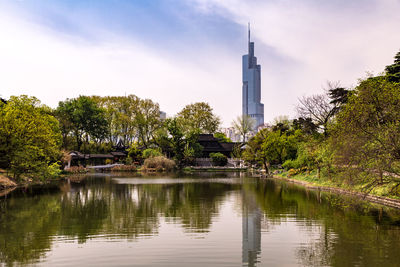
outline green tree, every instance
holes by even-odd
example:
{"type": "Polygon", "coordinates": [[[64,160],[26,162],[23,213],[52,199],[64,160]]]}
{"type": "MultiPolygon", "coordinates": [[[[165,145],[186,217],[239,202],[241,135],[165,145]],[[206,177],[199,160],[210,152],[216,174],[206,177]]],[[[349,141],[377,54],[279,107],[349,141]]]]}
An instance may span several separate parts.
{"type": "Polygon", "coordinates": [[[101,141],[107,136],[108,128],[108,124],[105,115],[105,109],[98,107],[95,101],[89,97],[85,96],[80,96],[77,98],[59,102],[59,105],[56,111],[56,115],[60,122],[64,138],[65,137],[71,134],[75,137],[76,143],[76,148],[79,152],[84,141],[89,144],[89,140],[97,141],[101,141]]]}
{"type": "Polygon", "coordinates": [[[183,166],[184,155],[186,143],[184,139],[184,134],[176,118],[172,118],[174,119],[167,119],[166,124],[168,132],[170,136],[169,141],[170,145],[173,155],[175,161],[176,161],[178,168],[182,168],[183,166]]]}
{"type": "Polygon", "coordinates": [[[338,115],[332,138],[332,147],[334,148],[336,165],[344,169],[349,173],[348,177],[353,177],[353,182],[360,181],[369,183],[371,187],[385,183],[394,183],[394,187],[398,187],[400,182],[397,178],[400,172],[400,84],[391,82],[382,76],[369,78],[361,82],[343,109],[338,115]]]}
{"type": "Polygon", "coordinates": [[[139,109],[140,111],[140,100],[137,96],[133,95],[126,96],[110,96],[104,97],[92,96],[91,98],[101,107],[105,109],[105,117],[108,123],[109,134],[108,138],[114,146],[118,141],[118,140],[122,140],[124,144],[128,144],[133,142],[137,136],[136,114],[139,109]]]}
{"type": "Polygon", "coordinates": [[[297,143],[301,136],[301,131],[297,130],[290,130],[283,132],[279,129],[274,131],[273,128],[266,128],[259,131],[255,136],[250,139],[244,152],[244,159],[252,164],[256,163],[264,167],[268,176],[270,169],[271,164],[281,164],[289,159],[293,159],[296,157],[297,149],[297,143]]]}
{"type": "Polygon", "coordinates": [[[385,67],[387,78],[388,76],[389,81],[394,82],[400,82],[400,52],[398,52],[395,56],[394,64],[389,65],[385,67]]]}
{"type": "Polygon", "coordinates": [[[56,173],[58,166],[56,163],[60,157],[61,136],[58,122],[51,114],[51,109],[41,104],[39,100],[33,97],[24,96],[12,96],[7,103],[0,106],[0,163],[2,167],[12,172],[15,178],[19,179],[22,174],[36,178],[46,178],[56,173]]]}
{"type": "Polygon", "coordinates": [[[199,130],[201,134],[202,133],[209,133],[211,134],[216,132],[219,127],[220,123],[220,118],[214,114],[213,115],[213,110],[208,103],[203,102],[199,102],[194,104],[186,105],[177,115],[179,123],[183,125],[183,129],[187,132],[199,130]]]}
{"type": "Polygon", "coordinates": [[[220,132],[216,132],[215,134],[214,132],[214,137],[220,141],[218,142],[232,143],[232,140],[225,135],[224,133],[220,132]]]}
{"type": "Polygon", "coordinates": [[[256,122],[254,119],[249,116],[244,115],[242,116],[238,116],[232,123],[232,125],[237,134],[241,135],[243,139],[241,140],[244,142],[246,142],[246,137],[247,137],[249,133],[251,133],[254,129],[256,122]]]}
{"type": "Polygon", "coordinates": [[[162,126],[162,122],[160,118],[160,112],[159,105],[148,99],[138,101],[139,105],[135,115],[135,126],[137,130],[138,137],[143,146],[147,148],[151,143],[157,130],[162,126]]]}

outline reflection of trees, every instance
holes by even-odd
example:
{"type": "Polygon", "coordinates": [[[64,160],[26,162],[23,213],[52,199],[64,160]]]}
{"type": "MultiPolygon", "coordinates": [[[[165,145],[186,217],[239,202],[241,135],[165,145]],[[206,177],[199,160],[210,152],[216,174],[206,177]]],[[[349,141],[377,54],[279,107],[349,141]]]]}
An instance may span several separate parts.
{"type": "Polygon", "coordinates": [[[62,235],[76,239],[81,243],[97,235],[111,238],[116,235],[120,238],[133,239],[141,235],[153,235],[158,231],[160,215],[170,220],[180,222],[187,231],[204,232],[211,226],[213,216],[218,213],[219,204],[228,191],[238,188],[238,185],[210,183],[158,184],[130,185],[115,184],[107,177],[97,177],[93,179],[86,179],[79,184],[61,185],[62,191],[50,192],[39,196],[35,195],[15,196],[4,201],[0,213],[0,262],[12,264],[13,262],[26,263],[36,262],[50,250],[53,236],[62,235]]]}
{"type": "Polygon", "coordinates": [[[25,197],[18,199],[12,199],[7,201],[5,206],[0,212],[0,261],[10,265],[16,261],[22,263],[34,263],[48,251],[51,246],[52,241],[52,237],[57,231],[60,219],[60,205],[56,198],[50,195],[42,195],[31,198],[25,197]]]}
{"type": "Polygon", "coordinates": [[[336,266],[351,266],[358,265],[375,266],[385,264],[385,266],[394,266],[399,263],[397,255],[399,247],[400,235],[398,226],[394,232],[390,230],[399,225],[400,219],[399,213],[389,209],[376,209],[365,205],[358,201],[348,199],[328,193],[305,190],[295,185],[268,180],[246,185],[245,189],[255,193],[257,201],[264,212],[269,223],[278,224],[287,220],[285,214],[296,214],[296,220],[301,221],[301,227],[306,231],[318,232],[318,237],[303,245],[297,250],[296,254],[302,265],[309,266],[331,265],[336,266]]]}

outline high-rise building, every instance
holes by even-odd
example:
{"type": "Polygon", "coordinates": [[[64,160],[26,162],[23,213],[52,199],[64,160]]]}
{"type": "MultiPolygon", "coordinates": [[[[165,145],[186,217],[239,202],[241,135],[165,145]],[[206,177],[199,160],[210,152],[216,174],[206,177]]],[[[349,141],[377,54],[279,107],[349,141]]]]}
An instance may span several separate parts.
{"type": "Polygon", "coordinates": [[[255,130],[259,126],[264,125],[264,106],[261,102],[261,66],[257,64],[257,59],[254,55],[254,42],[250,42],[250,27],[249,25],[248,34],[248,54],[242,56],[242,78],[243,82],[242,89],[242,116],[248,115],[256,121],[255,130]]]}

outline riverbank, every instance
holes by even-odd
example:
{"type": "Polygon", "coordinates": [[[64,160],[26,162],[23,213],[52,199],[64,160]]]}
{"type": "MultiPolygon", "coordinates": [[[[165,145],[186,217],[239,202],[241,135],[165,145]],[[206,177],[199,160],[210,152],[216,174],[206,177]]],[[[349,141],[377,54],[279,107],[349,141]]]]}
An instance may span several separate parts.
{"type": "Polygon", "coordinates": [[[350,188],[348,187],[344,187],[329,181],[317,178],[316,174],[311,173],[310,175],[296,175],[288,178],[288,172],[283,172],[278,174],[274,174],[272,178],[278,179],[297,184],[301,185],[309,189],[330,192],[338,194],[347,195],[355,197],[372,202],[373,203],[379,204],[394,208],[400,209],[400,199],[397,198],[379,195],[383,193],[383,191],[376,191],[373,193],[366,193],[362,191],[362,187],[360,186],[350,188]]]}

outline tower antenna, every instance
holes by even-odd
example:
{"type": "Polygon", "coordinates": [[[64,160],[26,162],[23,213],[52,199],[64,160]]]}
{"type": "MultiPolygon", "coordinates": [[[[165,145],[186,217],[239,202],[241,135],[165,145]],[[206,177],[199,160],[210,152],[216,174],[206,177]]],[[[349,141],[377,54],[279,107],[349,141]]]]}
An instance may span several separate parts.
{"type": "Polygon", "coordinates": [[[248,41],[250,44],[250,22],[248,22],[248,41]]]}

